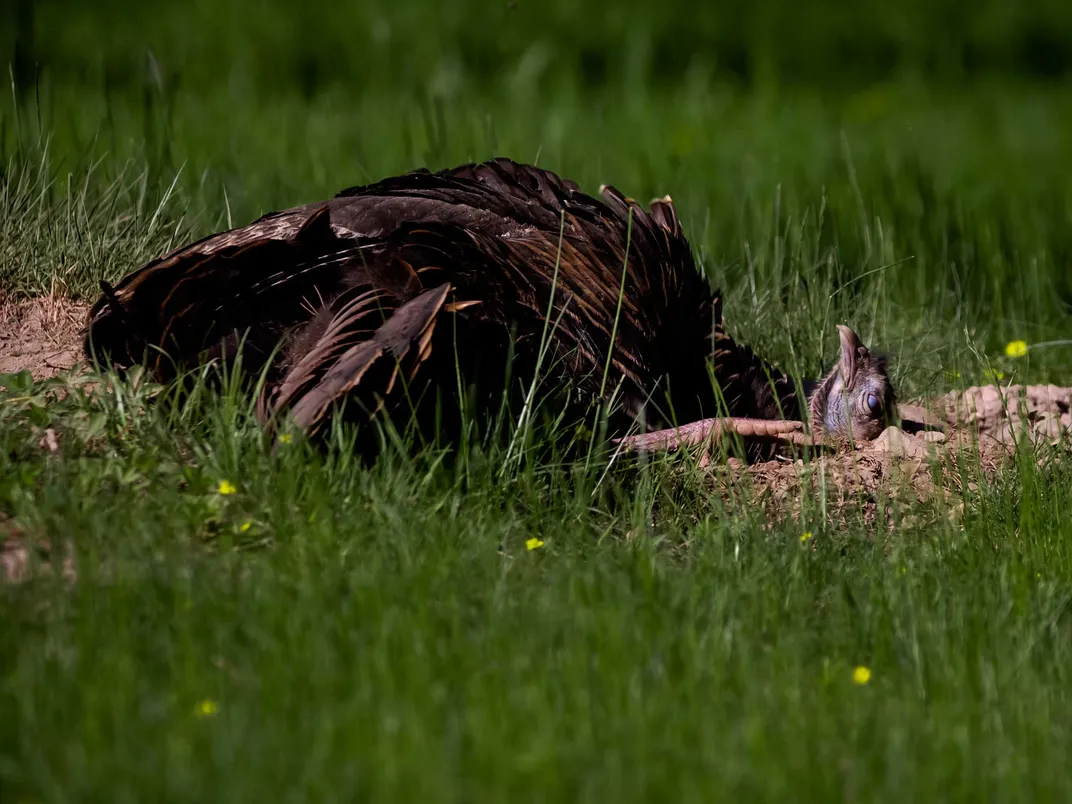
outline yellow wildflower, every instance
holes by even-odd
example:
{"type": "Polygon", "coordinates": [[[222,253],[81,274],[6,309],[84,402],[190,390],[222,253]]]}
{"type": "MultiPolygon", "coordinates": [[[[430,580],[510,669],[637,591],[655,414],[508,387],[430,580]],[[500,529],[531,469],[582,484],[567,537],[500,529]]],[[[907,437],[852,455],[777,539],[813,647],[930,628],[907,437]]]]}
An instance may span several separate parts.
{"type": "Polygon", "coordinates": [[[853,670],[852,681],[854,685],[865,685],[870,681],[872,673],[869,667],[863,666],[858,666],[853,670]]]}
{"type": "Polygon", "coordinates": [[[805,531],[800,537],[800,542],[805,543],[813,538],[813,533],[810,531],[805,531]]]}
{"type": "Polygon", "coordinates": [[[217,490],[220,495],[230,495],[236,493],[237,487],[228,480],[221,480],[217,490]]]}
{"type": "Polygon", "coordinates": [[[987,368],[984,372],[984,377],[989,380],[994,381],[999,381],[1004,379],[1005,375],[1003,371],[992,368],[987,368]]]}
{"type": "Polygon", "coordinates": [[[1028,344],[1023,340],[1013,340],[1006,345],[1005,350],[1006,356],[1012,358],[1020,358],[1025,356],[1028,351],[1028,344]]]}
{"type": "Polygon", "coordinates": [[[292,435],[288,434],[281,434],[278,439],[279,443],[285,444],[289,444],[293,441],[292,435]]]}
{"type": "Polygon", "coordinates": [[[252,525],[252,521],[247,520],[241,524],[239,528],[240,532],[245,533],[251,529],[252,525]]]}
{"type": "Polygon", "coordinates": [[[526,543],[526,548],[530,551],[538,549],[544,545],[544,541],[540,539],[534,537],[527,540],[526,543]]]}
{"type": "Polygon", "coordinates": [[[214,716],[218,710],[218,704],[214,701],[210,699],[204,699],[197,704],[195,708],[195,716],[199,718],[205,718],[214,716]]]}

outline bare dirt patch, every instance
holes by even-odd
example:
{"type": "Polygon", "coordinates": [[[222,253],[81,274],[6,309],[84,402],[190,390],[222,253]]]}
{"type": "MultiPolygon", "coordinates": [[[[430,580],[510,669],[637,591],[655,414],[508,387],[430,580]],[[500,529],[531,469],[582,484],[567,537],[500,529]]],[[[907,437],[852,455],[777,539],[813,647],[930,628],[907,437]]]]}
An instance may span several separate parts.
{"type": "Polygon", "coordinates": [[[990,385],[969,388],[962,392],[952,392],[940,398],[931,409],[940,414],[946,423],[974,429],[1003,443],[1011,443],[1024,436],[1034,443],[1057,443],[1072,431],[1072,388],[1049,385],[1022,386],[1014,385],[1003,387],[990,385]]]}
{"type": "Polygon", "coordinates": [[[0,375],[29,371],[35,380],[47,379],[77,366],[83,362],[81,336],[89,305],[56,295],[23,300],[11,300],[0,295],[0,375]]]}
{"type": "Polygon", "coordinates": [[[1010,463],[1018,444],[1031,446],[1040,465],[1072,447],[1072,389],[1049,385],[1000,387],[991,385],[950,392],[935,399],[900,406],[901,426],[888,428],[875,441],[805,459],[795,454],[748,466],[733,462],[711,470],[712,489],[723,497],[740,495],[742,482],[770,519],[800,515],[807,500],[823,499],[828,520],[861,514],[868,524],[916,522],[925,517],[947,516],[956,521],[963,513],[965,500],[1002,466],[1010,463]]]}

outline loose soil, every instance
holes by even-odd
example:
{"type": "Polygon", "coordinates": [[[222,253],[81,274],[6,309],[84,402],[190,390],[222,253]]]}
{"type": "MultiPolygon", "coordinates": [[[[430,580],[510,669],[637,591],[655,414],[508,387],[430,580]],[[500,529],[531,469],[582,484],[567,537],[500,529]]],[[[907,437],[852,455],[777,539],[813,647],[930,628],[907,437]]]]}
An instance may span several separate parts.
{"type": "Polygon", "coordinates": [[[89,305],[57,296],[50,296],[24,300],[11,300],[0,295],[0,374],[12,374],[27,370],[37,380],[47,379],[78,366],[83,360],[81,336],[89,305]]]}

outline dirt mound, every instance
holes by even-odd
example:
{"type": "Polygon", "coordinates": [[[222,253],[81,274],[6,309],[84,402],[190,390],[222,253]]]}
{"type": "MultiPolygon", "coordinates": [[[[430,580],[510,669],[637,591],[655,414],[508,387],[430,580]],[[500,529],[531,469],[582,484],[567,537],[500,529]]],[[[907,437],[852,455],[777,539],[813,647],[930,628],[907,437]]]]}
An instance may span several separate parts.
{"type": "MultiPolygon", "coordinates": [[[[808,460],[790,457],[751,465],[716,469],[712,476],[715,491],[726,485],[728,472],[742,473],[753,500],[763,508],[768,519],[802,516],[809,508],[822,511],[823,519],[836,522],[859,516],[867,524],[915,521],[925,512],[936,516],[932,503],[944,503],[945,514],[962,514],[964,494],[973,492],[1011,456],[1011,448],[988,436],[975,436],[966,430],[948,434],[936,430],[914,435],[891,426],[874,441],[853,449],[815,456],[808,460]]],[[[740,487],[740,474],[731,482],[740,487]]]]}
{"type": "Polygon", "coordinates": [[[868,524],[883,522],[888,526],[915,522],[926,516],[959,516],[969,495],[1004,465],[1008,464],[1018,444],[1030,444],[1041,463],[1072,445],[1072,389],[1049,385],[1001,387],[992,385],[951,392],[933,400],[900,406],[901,426],[888,428],[874,441],[832,453],[819,454],[807,460],[794,454],[749,466],[736,463],[715,467],[711,473],[712,489],[724,498],[740,496],[742,482],[771,519],[804,514],[810,504],[821,504],[827,520],[861,515],[868,524]]]}
{"type": "Polygon", "coordinates": [[[82,361],[81,332],[90,305],[55,296],[15,301],[0,296],[0,374],[14,374],[28,369],[36,380],[46,379],[73,368],[82,361]]]}
{"type": "Polygon", "coordinates": [[[935,407],[939,409],[946,424],[974,429],[1003,443],[1012,443],[1022,436],[1036,443],[1048,442],[1054,443],[1067,436],[1072,429],[1072,389],[1051,385],[1024,386],[1014,385],[1003,387],[990,385],[969,388],[962,392],[952,392],[940,398],[935,407]]]}

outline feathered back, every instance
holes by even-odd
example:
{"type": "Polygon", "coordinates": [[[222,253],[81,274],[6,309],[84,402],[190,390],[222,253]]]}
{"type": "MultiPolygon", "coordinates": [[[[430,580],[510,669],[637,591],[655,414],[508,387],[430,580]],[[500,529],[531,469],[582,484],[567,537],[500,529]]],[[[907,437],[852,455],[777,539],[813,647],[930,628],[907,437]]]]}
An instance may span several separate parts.
{"type": "Polygon", "coordinates": [[[607,186],[596,199],[549,171],[500,159],[434,173],[422,170],[343,191],[333,199],[262,217],[249,225],[203,239],[131,273],[93,305],[86,340],[87,353],[108,354],[119,368],[134,364],[148,351],[151,368],[160,376],[244,345],[251,370],[270,362],[269,383],[261,405],[265,416],[289,409],[302,426],[314,430],[343,399],[372,414],[408,399],[407,384],[422,380],[448,393],[455,369],[506,361],[509,350],[521,371],[535,371],[540,341],[548,331],[550,347],[542,371],[568,384],[577,398],[589,403],[619,388],[626,420],[643,412],[652,420],[687,420],[718,412],[707,366],[711,365],[732,414],[771,418],[796,412],[795,387],[780,373],[722,331],[718,297],[698,271],[669,196],[646,209],[607,186]]]}

